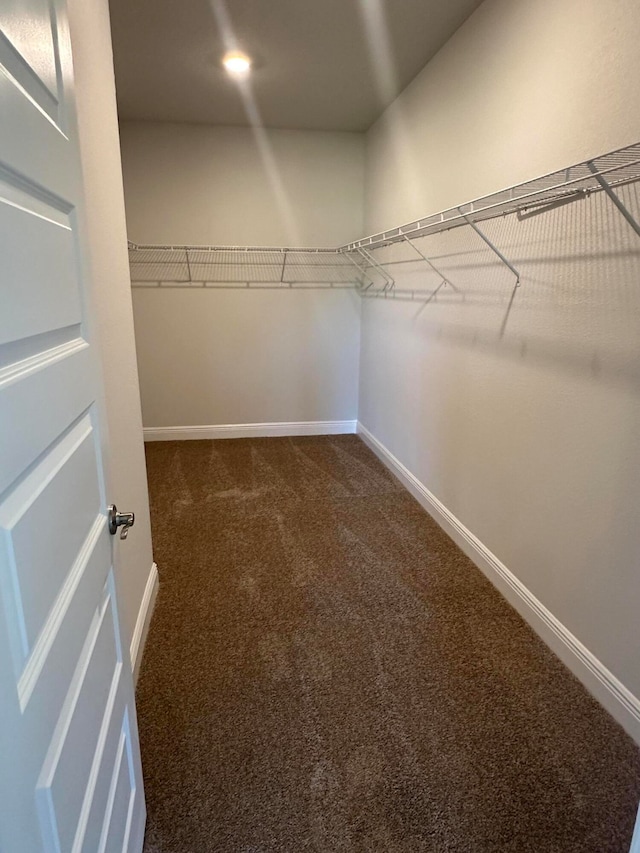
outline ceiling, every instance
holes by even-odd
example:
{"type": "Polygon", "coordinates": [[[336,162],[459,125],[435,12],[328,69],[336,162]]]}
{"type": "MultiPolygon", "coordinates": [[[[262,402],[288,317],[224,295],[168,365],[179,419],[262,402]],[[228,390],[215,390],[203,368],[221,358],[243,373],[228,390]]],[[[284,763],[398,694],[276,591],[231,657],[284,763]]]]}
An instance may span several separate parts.
{"type": "Polygon", "coordinates": [[[258,121],[267,127],[325,130],[365,131],[483,0],[110,0],[118,105],[121,118],[244,126],[258,121]],[[255,60],[250,79],[249,110],[238,85],[220,68],[221,55],[229,48],[242,49],[255,60]]]}

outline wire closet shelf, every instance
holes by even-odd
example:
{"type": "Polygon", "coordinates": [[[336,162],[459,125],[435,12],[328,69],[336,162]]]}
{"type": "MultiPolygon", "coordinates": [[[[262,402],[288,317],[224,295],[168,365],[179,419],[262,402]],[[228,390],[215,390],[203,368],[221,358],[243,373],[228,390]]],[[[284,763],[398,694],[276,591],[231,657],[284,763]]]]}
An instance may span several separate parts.
{"type": "Polygon", "coordinates": [[[360,272],[349,259],[350,254],[337,249],[266,247],[136,245],[129,242],[129,255],[132,283],[141,286],[165,285],[194,286],[286,288],[297,286],[334,287],[358,287],[360,272]]]}
{"type": "Polygon", "coordinates": [[[142,245],[129,243],[129,256],[133,286],[264,287],[289,288],[297,287],[356,288],[364,295],[392,291],[395,284],[392,274],[375,257],[375,250],[400,242],[409,243],[424,262],[435,270],[426,252],[416,246],[414,241],[461,226],[470,226],[519,280],[519,272],[481,230],[478,224],[491,219],[512,215],[524,219],[589,196],[594,193],[605,192],[633,230],[640,236],[640,225],[615,190],[640,179],[640,142],[610,153],[408,223],[335,248],[315,248],[142,245]]]}

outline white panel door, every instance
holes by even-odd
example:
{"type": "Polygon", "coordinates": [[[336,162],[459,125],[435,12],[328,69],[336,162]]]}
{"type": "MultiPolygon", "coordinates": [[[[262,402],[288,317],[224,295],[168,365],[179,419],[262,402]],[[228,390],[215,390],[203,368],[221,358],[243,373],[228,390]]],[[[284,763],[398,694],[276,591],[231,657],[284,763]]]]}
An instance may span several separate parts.
{"type": "Polygon", "coordinates": [[[130,661],[120,633],[112,563],[112,540],[107,526],[104,468],[104,431],[100,414],[102,387],[92,329],[88,266],[82,232],[83,198],[74,109],[73,77],[64,0],[0,0],[0,850],[4,853],[93,853],[141,851],[145,816],[130,661]]]}

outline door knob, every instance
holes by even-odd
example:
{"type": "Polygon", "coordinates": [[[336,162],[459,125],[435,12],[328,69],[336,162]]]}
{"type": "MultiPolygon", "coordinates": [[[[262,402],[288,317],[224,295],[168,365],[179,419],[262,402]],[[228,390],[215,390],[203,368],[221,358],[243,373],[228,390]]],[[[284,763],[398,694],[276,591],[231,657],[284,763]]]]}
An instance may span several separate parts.
{"type": "Polygon", "coordinates": [[[119,538],[123,540],[127,538],[129,530],[135,523],[135,516],[133,512],[118,512],[116,505],[110,505],[108,508],[108,521],[109,531],[112,535],[116,534],[118,527],[122,527],[119,538]]]}

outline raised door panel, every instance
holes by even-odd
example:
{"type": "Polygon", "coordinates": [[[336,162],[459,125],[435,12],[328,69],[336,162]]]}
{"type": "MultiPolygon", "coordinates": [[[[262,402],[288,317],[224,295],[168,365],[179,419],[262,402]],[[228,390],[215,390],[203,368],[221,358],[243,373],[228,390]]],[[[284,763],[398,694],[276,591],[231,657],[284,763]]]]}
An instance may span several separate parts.
{"type": "Polygon", "coordinates": [[[48,0],[3,0],[2,9],[0,13],[0,25],[3,35],[5,58],[5,65],[22,86],[26,93],[55,121],[59,99],[59,88],[55,35],[51,20],[52,10],[48,0]]]}
{"type": "Polygon", "coordinates": [[[116,615],[112,580],[110,576],[86,638],[56,725],[56,729],[39,777],[36,793],[43,837],[52,849],[80,851],[96,791],[96,783],[103,763],[110,764],[104,750],[109,730],[112,726],[119,698],[123,666],[116,615]],[[82,750],[78,751],[78,744],[82,744],[82,750]]]}
{"type": "Polygon", "coordinates": [[[4,0],[0,5],[0,113],[3,119],[0,129],[0,163],[2,178],[20,187],[24,182],[46,198],[64,203],[77,196],[80,186],[80,174],[76,166],[77,153],[68,135],[69,114],[64,90],[71,86],[66,19],[61,3],[46,0],[4,0]],[[37,39],[28,35],[37,31],[37,39]]]}
{"type": "MultiPolygon", "coordinates": [[[[118,696],[104,738],[102,749],[102,757],[93,788],[93,796],[81,847],[82,853],[97,853],[103,845],[102,841],[107,835],[107,829],[111,822],[114,811],[118,778],[121,772],[121,764],[124,757],[123,750],[130,750],[130,740],[131,736],[128,711],[124,705],[120,696],[118,696]]],[[[130,795],[135,794],[135,773],[130,781],[130,795]]]]}
{"type": "Polygon", "coordinates": [[[99,853],[118,853],[129,848],[129,839],[131,834],[135,799],[135,775],[131,749],[131,733],[129,724],[128,713],[123,720],[118,750],[114,767],[110,790],[109,804],[105,816],[99,849],[99,853]]]}
{"type": "Polygon", "coordinates": [[[79,324],[82,318],[81,311],[75,241],[71,218],[68,211],[60,211],[0,177],[0,255],[2,259],[2,297],[5,308],[0,314],[0,345],[79,324]]]}
{"type": "Polygon", "coordinates": [[[88,415],[73,427],[0,504],[0,524],[12,586],[14,611],[9,623],[15,626],[16,636],[13,643],[21,642],[23,654],[18,673],[44,627],[45,622],[92,527],[101,514],[101,498],[93,429],[88,415]],[[75,492],[79,504],[73,512],[67,512],[68,496],[75,492]]]}
{"type": "Polygon", "coordinates": [[[3,440],[0,444],[0,494],[64,433],[93,403],[94,391],[92,383],[94,379],[92,360],[89,345],[79,337],[9,364],[0,370],[0,410],[3,420],[3,440]]]}

